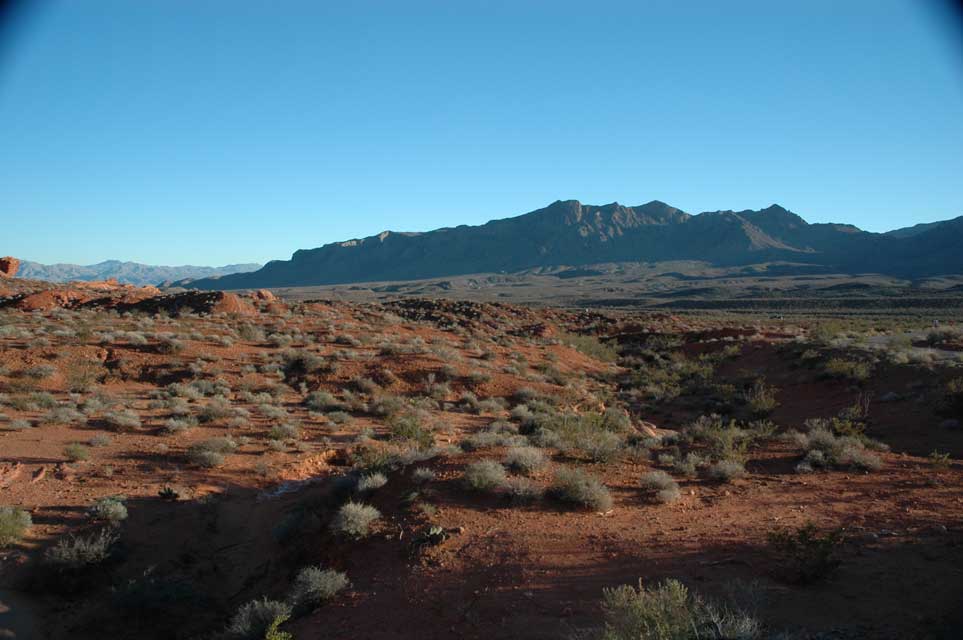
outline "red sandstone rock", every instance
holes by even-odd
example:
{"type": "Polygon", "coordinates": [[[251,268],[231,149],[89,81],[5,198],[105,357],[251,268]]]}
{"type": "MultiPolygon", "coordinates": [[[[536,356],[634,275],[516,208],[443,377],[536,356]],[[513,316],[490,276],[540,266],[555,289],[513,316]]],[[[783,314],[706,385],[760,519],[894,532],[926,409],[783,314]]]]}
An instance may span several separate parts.
{"type": "Polygon", "coordinates": [[[0,277],[5,278],[13,278],[16,274],[19,268],[20,262],[17,258],[11,257],[6,257],[0,258],[0,277]]]}

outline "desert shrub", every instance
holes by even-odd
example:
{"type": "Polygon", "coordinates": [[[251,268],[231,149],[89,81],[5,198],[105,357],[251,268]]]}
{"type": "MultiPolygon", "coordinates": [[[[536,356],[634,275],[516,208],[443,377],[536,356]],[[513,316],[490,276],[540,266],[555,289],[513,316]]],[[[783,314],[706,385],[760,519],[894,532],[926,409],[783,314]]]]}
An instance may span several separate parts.
{"type": "Polygon", "coordinates": [[[505,465],[514,472],[529,475],[545,467],[547,463],[547,458],[542,451],[534,447],[513,447],[507,451],[505,459],[505,465]]]}
{"type": "Polygon", "coordinates": [[[930,461],[932,468],[936,471],[940,472],[947,471],[950,467],[951,461],[949,452],[939,452],[938,450],[934,450],[929,454],[928,458],[930,461]]]}
{"type": "Polygon", "coordinates": [[[663,471],[654,471],[643,474],[641,478],[640,483],[642,489],[648,492],[658,501],[664,503],[672,502],[679,499],[681,495],[679,487],[676,481],[667,473],[663,471]]]}
{"type": "Polygon", "coordinates": [[[192,417],[187,417],[183,418],[171,418],[164,422],[164,431],[169,434],[173,434],[184,433],[197,426],[197,420],[192,417]]]}
{"type": "Polygon", "coordinates": [[[81,392],[90,390],[104,371],[102,366],[99,362],[85,359],[72,362],[67,365],[65,372],[65,379],[68,390],[76,392],[81,392]]]}
{"type": "Polygon", "coordinates": [[[612,506],[612,499],[608,490],[601,481],[579,469],[563,468],[556,472],[553,482],[549,489],[549,495],[560,502],[577,505],[599,511],[608,511],[612,506]]]}
{"type": "Polygon", "coordinates": [[[117,535],[107,528],[98,532],[84,536],[69,535],[59,540],[56,545],[48,549],[45,554],[45,562],[62,569],[79,570],[105,561],[110,556],[110,548],[118,539],[117,535]]]}
{"type": "Polygon", "coordinates": [[[669,579],[648,588],[640,582],[637,588],[627,585],[604,590],[602,605],[604,625],[597,637],[601,640],[751,640],[760,636],[760,625],[752,616],[740,610],[722,607],[690,593],[686,587],[677,580],[669,579]]]}
{"type": "Polygon", "coordinates": [[[98,499],[93,505],[90,510],[90,516],[94,519],[108,522],[112,525],[117,525],[128,517],[128,511],[124,503],[122,496],[111,496],[98,499]]]}
{"type": "Polygon", "coordinates": [[[225,461],[224,456],[236,450],[237,444],[234,440],[228,437],[221,437],[217,438],[212,438],[193,445],[188,449],[187,454],[188,460],[194,464],[202,467],[211,468],[221,466],[225,461]]]}
{"type": "Polygon", "coordinates": [[[93,447],[102,447],[109,446],[112,442],[111,438],[104,434],[99,434],[92,437],[88,442],[89,445],[93,447]]]}
{"type": "Polygon", "coordinates": [[[514,477],[508,479],[506,485],[508,493],[513,502],[522,503],[532,502],[541,498],[544,492],[542,488],[534,482],[528,478],[522,477],[514,477]]]}
{"type": "Polygon", "coordinates": [[[683,434],[694,441],[705,443],[708,455],[714,460],[730,460],[741,462],[745,460],[749,448],[758,436],[753,431],[739,428],[735,420],[725,421],[719,416],[714,414],[707,416],[703,415],[683,429],[683,434]]]}
{"type": "Polygon", "coordinates": [[[776,398],[776,388],[765,384],[765,383],[758,379],[750,388],[744,391],[743,396],[744,400],[749,411],[753,416],[760,417],[768,416],[780,404],[776,398]]]}
{"type": "Polygon", "coordinates": [[[593,461],[600,462],[611,460],[624,444],[620,435],[627,428],[620,413],[608,412],[602,414],[587,412],[580,414],[571,413],[565,414],[535,413],[531,419],[523,424],[523,432],[533,435],[539,434],[533,439],[538,446],[555,446],[564,452],[579,451],[593,461]],[[551,432],[555,436],[549,436],[546,432],[551,432]]]}
{"type": "Polygon", "coordinates": [[[384,473],[376,472],[367,475],[361,476],[358,480],[356,487],[356,491],[359,493],[369,492],[374,491],[384,486],[388,482],[388,478],[384,473]]]}
{"type": "Polygon", "coordinates": [[[42,422],[48,424],[58,424],[69,425],[78,423],[83,425],[88,421],[84,414],[69,406],[60,406],[48,412],[42,419],[42,422]]]}
{"type": "Polygon", "coordinates": [[[963,378],[955,378],[946,383],[943,396],[939,402],[938,409],[942,415],[963,420],[963,378]]]}
{"type": "Polygon", "coordinates": [[[208,423],[229,418],[237,415],[237,412],[228,400],[221,398],[215,398],[205,405],[196,413],[197,420],[201,423],[208,423]]]}
{"type": "Polygon", "coordinates": [[[156,346],[157,352],[163,354],[175,354],[184,350],[184,343],[176,338],[170,337],[160,337],[156,346]]]}
{"type": "Polygon", "coordinates": [[[20,372],[23,376],[39,380],[51,377],[57,372],[56,366],[44,364],[45,365],[38,365],[24,369],[20,372]]]}
{"type": "Polygon", "coordinates": [[[423,484],[431,481],[436,478],[435,472],[429,468],[425,467],[417,467],[411,473],[411,477],[412,481],[418,484],[423,484]]]}
{"type": "Polygon", "coordinates": [[[786,574],[791,580],[802,583],[811,583],[826,579],[836,571],[841,563],[840,552],[843,539],[842,530],[837,529],[821,534],[812,522],[798,529],[777,531],[769,533],[769,545],[778,558],[786,574]]]}
{"type": "Polygon", "coordinates": [[[89,457],[89,452],[86,447],[78,443],[72,443],[65,446],[63,450],[63,455],[70,461],[75,462],[87,460],[89,457]]]}
{"type": "Polygon", "coordinates": [[[344,424],[352,420],[352,416],[344,411],[334,411],[326,414],[327,418],[335,424],[344,424]]]}
{"type": "Polygon", "coordinates": [[[465,486],[472,491],[485,492],[492,492],[502,488],[506,485],[507,477],[504,467],[498,462],[491,460],[483,460],[468,465],[465,469],[463,479],[465,486]]]}
{"type": "Polygon", "coordinates": [[[567,344],[578,351],[593,358],[606,362],[615,362],[618,358],[618,351],[612,343],[606,342],[602,342],[598,337],[587,335],[581,335],[565,332],[561,332],[558,337],[561,342],[567,344]]]}
{"type": "Polygon", "coordinates": [[[116,431],[122,431],[139,428],[141,425],[141,419],[137,413],[128,409],[117,411],[111,411],[104,414],[103,418],[105,423],[116,431]]]}
{"type": "Polygon", "coordinates": [[[291,613],[291,607],[286,603],[269,599],[265,597],[244,604],[239,608],[230,621],[226,629],[226,635],[231,638],[235,638],[239,640],[262,640],[273,623],[280,618],[287,619],[291,613]]]}
{"type": "Polygon", "coordinates": [[[321,412],[332,411],[341,409],[342,403],[330,393],[323,391],[316,391],[311,393],[305,398],[304,403],[310,411],[321,412]]]}
{"type": "Polygon", "coordinates": [[[32,525],[32,519],[29,513],[23,509],[7,506],[0,506],[0,548],[7,547],[20,541],[32,525]]]}
{"type": "Polygon", "coordinates": [[[279,440],[296,439],[300,437],[301,430],[297,425],[289,423],[275,425],[269,430],[268,437],[273,440],[279,440]]]}
{"type": "Polygon", "coordinates": [[[710,477],[721,482],[729,482],[734,479],[744,477],[746,473],[745,469],[742,463],[734,460],[721,460],[710,466],[708,472],[710,477]]]}
{"type": "Polygon", "coordinates": [[[313,606],[330,599],[342,590],[348,586],[349,582],[345,574],[331,569],[324,569],[319,566],[308,566],[301,569],[296,578],[288,594],[288,602],[295,607],[313,606]]]}
{"type": "Polygon", "coordinates": [[[850,467],[870,471],[877,470],[882,467],[882,460],[876,455],[866,449],[867,440],[850,435],[840,436],[833,432],[833,425],[839,423],[837,419],[827,420],[807,420],[808,433],[804,434],[795,433],[791,435],[798,445],[805,450],[802,472],[822,467],[850,467]]]}
{"type": "Polygon", "coordinates": [[[362,538],[368,535],[371,525],[381,517],[380,511],[369,505],[350,501],[342,505],[330,524],[331,530],[337,534],[353,538],[362,538]]]}
{"type": "Polygon", "coordinates": [[[848,379],[859,382],[862,382],[868,379],[871,373],[871,367],[869,363],[841,358],[832,358],[825,363],[823,367],[823,373],[826,377],[848,379]]]}
{"type": "Polygon", "coordinates": [[[154,567],[150,567],[139,577],[130,579],[113,590],[111,600],[114,605],[133,614],[162,615],[174,607],[196,598],[198,596],[186,580],[168,576],[161,576],[155,573],[154,567]]]}
{"type": "Polygon", "coordinates": [[[372,415],[383,417],[389,417],[400,413],[405,407],[404,400],[400,397],[388,394],[379,394],[369,403],[368,410],[372,415]]]}
{"type": "Polygon", "coordinates": [[[409,415],[397,416],[389,420],[389,432],[393,440],[401,440],[411,442],[415,444],[420,448],[425,449],[430,448],[434,443],[434,437],[431,430],[422,425],[418,417],[414,415],[408,414],[409,415]]]}
{"type": "Polygon", "coordinates": [[[30,428],[34,425],[28,420],[24,419],[16,419],[11,421],[8,425],[9,429],[14,430],[21,430],[30,428]]]}

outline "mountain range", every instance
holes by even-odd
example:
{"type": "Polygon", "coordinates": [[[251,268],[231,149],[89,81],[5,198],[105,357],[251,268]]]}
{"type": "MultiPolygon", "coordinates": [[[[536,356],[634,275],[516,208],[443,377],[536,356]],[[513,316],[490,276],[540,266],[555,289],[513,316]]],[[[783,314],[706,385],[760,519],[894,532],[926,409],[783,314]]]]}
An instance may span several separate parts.
{"type": "Polygon", "coordinates": [[[112,260],[90,265],[62,264],[45,265],[37,262],[22,261],[18,273],[18,277],[56,282],[104,280],[114,278],[120,283],[139,285],[156,285],[176,280],[201,278],[255,271],[260,268],[260,264],[240,264],[217,267],[191,266],[158,266],[112,260]]]}
{"type": "Polygon", "coordinates": [[[884,233],[867,232],[847,224],[812,224],[777,204],[761,210],[703,212],[695,216],[657,200],[635,207],[615,203],[599,206],[567,200],[515,217],[490,221],[480,226],[461,226],[418,233],[386,231],[375,236],[296,251],[290,260],[272,261],[257,271],[176,282],[181,286],[202,289],[232,289],[304,286],[395,280],[406,280],[491,272],[515,272],[536,267],[586,265],[615,262],[653,262],[673,260],[699,260],[722,267],[778,261],[797,264],[811,272],[813,265],[848,273],[876,273],[913,277],[963,273],[963,217],[884,233]]]}

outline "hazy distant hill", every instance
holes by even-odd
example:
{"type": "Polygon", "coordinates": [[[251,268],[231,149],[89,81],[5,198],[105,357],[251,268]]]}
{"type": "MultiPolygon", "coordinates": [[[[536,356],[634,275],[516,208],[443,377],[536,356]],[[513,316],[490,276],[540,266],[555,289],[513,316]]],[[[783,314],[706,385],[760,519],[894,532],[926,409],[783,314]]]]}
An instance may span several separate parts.
{"type": "Polygon", "coordinates": [[[586,205],[571,200],[558,202],[530,213],[477,226],[462,226],[421,233],[384,232],[378,235],[295,252],[289,261],[271,261],[258,271],[179,283],[185,286],[208,289],[298,286],[428,278],[476,273],[513,272],[536,267],[562,265],[576,266],[608,262],[652,262],[670,260],[698,260],[719,265],[738,265],[777,261],[823,266],[851,273],[874,272],[913,277],[963,272],[963,217],[924,228],[886,234],[870,233],[846,224],[808,224],[803,218],[777,205],[758,211],[718,211],[691,215],[657,200],[634,208],[614,203],[602,206],[586,205]]]}
{"type": "Polygon", "coordinates": [[[258,264],[241,264],[218,267],[189,266],[158,266],[112,260],[90,265],[58,264],[48,265],[23,260],[17,275],[21,278],[42,280],[54,282],[65,282],[74,280],[89,281],[116,278],[119,282],[138,285],[156,285],[166,281],[181,280],[187,278],[199,278],[255,271],[262,266],[258,264]]]}

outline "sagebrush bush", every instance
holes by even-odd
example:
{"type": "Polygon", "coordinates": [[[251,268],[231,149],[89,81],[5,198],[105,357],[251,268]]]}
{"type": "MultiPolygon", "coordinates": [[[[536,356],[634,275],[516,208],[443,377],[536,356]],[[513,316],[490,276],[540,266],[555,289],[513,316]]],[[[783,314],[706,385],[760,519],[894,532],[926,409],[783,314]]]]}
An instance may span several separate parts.
{"type": "Polygon", "coordinates": [[[791,580],[802,583],[811,583],[826,579],[836,571],[841,563],[840,552],[843,541],[842,530],[838,529],[820,533],[815,524],[811,523],[794,530],[773,531],[769,535],[769,546],[778,557],[787,576],[791,580]]]}
{"type": "Polygon", "coordinates": [[[745,468],[740,462],[732,460],[722,460],[709,467],[709,476],[714,479],[723,482],[729,482],[734,479],[744,477],[746,474],[745,468]]]}
{"type": "Polygon", "coordinates": [[[429,468],[425,467],[417,467],[411,473],[411,479],[416,483],[423,484],[431,481],[436,478],[435,472],[429,468]]]}
{"type": "Polygon", "coordinates": [[[121,496],[110,496],[98,499],[90,509],[90,514],[93,519],[100,520],[108,522],[112,525],[117,525],[128,517],[128,511],[121,496]]]}
{"type": "Polygon", "coordinates": [[[382,516],[376,508],[366,504],[350,501],[342,505],[330,524],[331,530],[337,534],[354,538],[362,538],[368,535],[371,525],[382,516]]]}
{"type": "Polygon", "coordinates": [[[465,469],[463,479],[465,486],[472,491],[485,492],[492,492],[504,487],[507,481],[506,469],[499,463],[492,460],[483,460],[468,465],[465,469]]]}
{"type": "Polygon", "coordinates": [[[89,457],[89,452],[86,447],[78,443],[72,443],[65,446],[63,450],[63,454],[69,461],[76,462],[87,460],[89,457]]]}
{"type": "Polygon", "coordinates": [[[598,636],[602,640],[752,640],[759,637],[762,627],[752,616],[740,610],[722,607],[690,593],[686,587],[677,580],[670,579],[647,588],[640,582],[638,588],[627,585],[604,590],[602,606],[604,621],[604,626],[598,636]]]}
{"type": "Polygon", "coordinates": [[[561,468],[556,473],[552,484],[549,489],[550,496],[559,501],[589,508],[598,511],[608,511],[612,506],[613,502],[609,491],[601,481],[579,469],[561,468]]]}
{"type": "Polygon", "coordinates": [[[376,490],[384,486],[388,482],[388,478],[384,473],[377,472],[361,476],[358,480],[355,490],[360,493],[369,492],[376,490]]]}
{"type": "Polygon", "coordinates": [[[23,509],[7,506],[0,506],[0,548],[14,544],[20,541],[32,525],[32,519],[29,513],[23,509]]]}
{"type": "Polygon", "coordinates": [[[508,450],[505,457],[505,465],[513,472],[529,475],[545,467],[547,463],[547,458],[543,452],[539,449],[534,447],[513,447],[508,450]]]}
{"type": "Polygon", "coordinates": [[[139,428],[141,425],[141,419],[137,413],[128,409],[108,412],[103,416],[105,423],[116,430],[121,431],[139,428]]]}
{"type": "Polygon", "coordinates": [[[45,560],[50,564],[63,569],[79,570],[89,566],[103,562],[109,557],[111,547],[118,539],[117,535],[108,529],[104,529],[98,532],[84,536],[69,535],[59,540],[56,545],[48,549],[45,554],[45,560]]]}
{"type": "Polygon", "coordinates": [[[653,471],[645,474],[641,477],[640,482],[642,489],[651,493],[656,500],[663,503],[673,502],[681,497],[681,493],[677,482],[667,473],[663,471],[653,471]]]}
{"type": "Polygon", "coordinates": [[[234,615],[226,628],[228,637],[240,640],[262,640],[270,626],[279,618],[288,618],[291,614],[291,606],[284,602],[270,600],[265,597],[260,599],[251,601],[242,605],[234,615]]]}
{"type": "Polygon", "coordinates": [[[316,605],[335,596],[339,592],[348,586],[349,582],[345,574],[331,569],[324,569],[319,566],[309,566],[301,569],[296,578],[289,592],[288,601],[293,607],[302,607],[316,605]]]}

